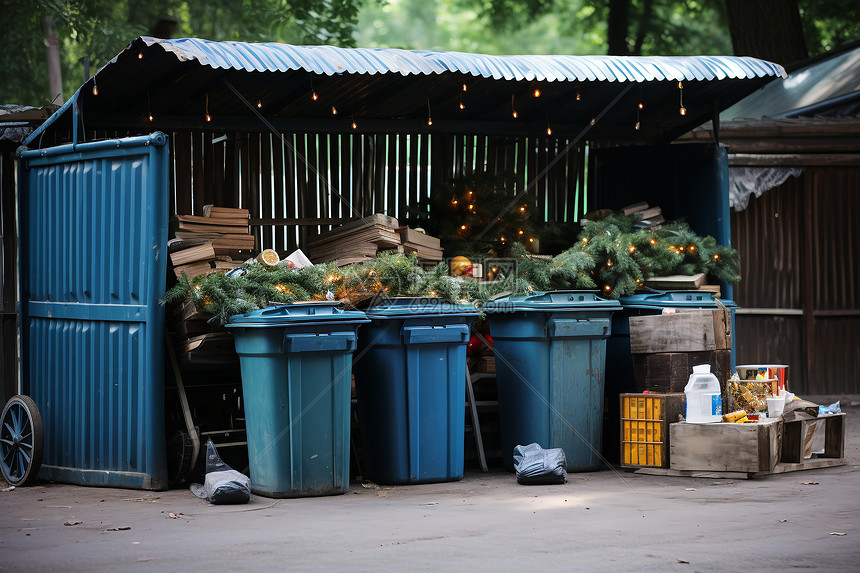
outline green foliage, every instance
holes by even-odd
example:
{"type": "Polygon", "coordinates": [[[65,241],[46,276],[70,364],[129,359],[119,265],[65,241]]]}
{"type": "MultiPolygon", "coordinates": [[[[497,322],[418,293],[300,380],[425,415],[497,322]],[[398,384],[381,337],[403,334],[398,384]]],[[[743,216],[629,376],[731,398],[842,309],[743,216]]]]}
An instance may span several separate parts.
{"type": "Polygon", "coordinates": [[[92,75],[139,35],[154,35],[159,20],[174,20],[176,24],[175,36],[252,42],[277,41],[298,44],[329,44],[351,47],[355,45],[354,32],[361,0],[211,0],[202,3],[185,0],[151,0],[141,3],[122,0],[0,0],[0,49],[4,55],[0,62],[0,103],[42,106],[50,102],[56,94],[49,94],[45,46],[42,24],[44,17],[52,18],[59,39],[64,99],[68,99],[85,80],[82,57],[89,57],[92,75]]]}

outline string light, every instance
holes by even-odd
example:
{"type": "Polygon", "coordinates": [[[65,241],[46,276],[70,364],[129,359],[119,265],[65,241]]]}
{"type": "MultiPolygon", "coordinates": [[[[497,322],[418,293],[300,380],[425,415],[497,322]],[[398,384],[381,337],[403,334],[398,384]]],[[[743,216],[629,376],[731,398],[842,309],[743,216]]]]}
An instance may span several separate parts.
{"type": "Polygon", "coordinates": [[[211,122],[211,117],[209,113],[208,106],[208,92],[205,97],[205,118],[206,122],[211,122]]]}
{"type": "Polygon", "coordinates": [[[541,95],[541,90],[537,88],[535,88],[533,92],[533,96],[538,99],[541,95]]]}
{"type": "Polygon", "coordinates": [[[515,98],[514,94],[512,94],[511,101],[512,112],[512,116],[514,119],[518,118],[518,114],[515,107],[515,98]]]}
{"type": "Polygon", "coordinates": [[[649,241],[651,245],[655,245],[657,242],[657,240],[653,238],[652,237],[649,241]]]}
{"type": "Polygon", "coordinates": [[[610,285],[605,285],[604,287],[604,291],[608,292],[607,293],[611,291],[612,289],[610,285]]]}
{"type": "Polygon", "coordinates": [[[720,258],[718,254],[714,254],[713,256],[714,260],[718,260],[720,258]]]}
{"type": "Polygon", "coordinates": [[[531,243],[534,243],[534,238],[529,238],[529,242],[531,243]]]}
{"type": "Polygon", "coordinates": [[[678,83],[680,103],[680,108],[679,112],[682,116],[686,115],[687,110],[684,106],[683,99],[683,84],[680,80],[678,83]]]}
{"type": "Polygon", "coordinates": [[[318,95],[315,91],[313,84],[313,77],[311,74],[309,77],[312,94],[311,97],[312,101],[317,101],[318,99],[318,95]]]}
{"type": "Polygon", "coordinates": [[[552,135],[552,131],[549,120],[548,116],[548,112],[546,115],[546,118],[547,126],[546,131],[547,135],[552,135]]]}
{"type": "Polygon", "coordinates": [[[523,235],[524,233],[524,232],[521,228],[518,232],[519,235],[523,235]]]}
{"type": "Polygon", "coordinates": [[[432,118],[431,108],[429,98],[428,96],[427,98],[428,116],[427,121],[427,125],[431,127],[433,123],[432,118]]]}
{"type": "Polygon", "coordinates": [[[464,110],[465,109],[465,105],[463,101],[462,95],[461,93],[459,100],[459,108],[460,110],[464,110]]]}
{"type": "Polygon", "coordinates": [[[452,205],[456,205],[455,206],[458,204],[458,200],[455,198],[453,198],[452,201],[452,205]]]}
{"type": "Polygon", "coordinates": [[[258,109],[261,109],[262,107],[262,103],[260,99],[258,99],[256,105],[258,109]]]}
{"type": "Polygon", "coordinates": [[[462,92],[467,92],[468,90],[467,85],[468,84],[464,83],[462,85],[462,92]]]}
{"type": "Polygon", "coordinates": [[[639,103],[638,101],[636,116],[635,131],[639,131],[641,127],[640,118],[640,113],[644,108],[644,104],[641,100],[641,94],[639,103]]]}
{"type": "Polygon", "coordinates": [[[151,111],[150,94],[148,90],[147,93],[147,104],[148,118],[150,122],[152,122],[155,120],[151,111]]]}
{"type": "Polygon", "coordinates": [[[579,90],[577,90],[575,97],[576,101],[581,101],[581,94],[579,90]]]}
{"type": "Polygon", "coordinates": [[[526,207],[525,206],[521,206],[519,209],[521,213],[524,213],[526,209],[526,207]]]}
{"type": "Polygon", "coordinates": [[[587,244],[588,243],[588,239],[587,237],[583,237],[582,242],[583,244],[587,244]]]}
{"type": "Polygon", "coordinates": [[[338,113],[338,112],[337,108],[333,105],[332,104],[331,110],[331,114],[333,115],[337,115],[338,113]]]}
{"type": "Polygon", "coordinates": [[[95,96],[99,95],[98,94],[98,89],[96,81],[95,76],[93,76],[93,84],[92,94],[95,96]]]}
{"type": "Polygon", "coordinates": [[[633,253],[636,251],[636,247],[632,245],[628,248],[628,252],[632,254],[633,253]]]}
{"type": "Polygon", "coordinates": [[[142,52],[139,52],[138,54],[138,58],[140,61],[143,57],[143,56],[142,52]]]}

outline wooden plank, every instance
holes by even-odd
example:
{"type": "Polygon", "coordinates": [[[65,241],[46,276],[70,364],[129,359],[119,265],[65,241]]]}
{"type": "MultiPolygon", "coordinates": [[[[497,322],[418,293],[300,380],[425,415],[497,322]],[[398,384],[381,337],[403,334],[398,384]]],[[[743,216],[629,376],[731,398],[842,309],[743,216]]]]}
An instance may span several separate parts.
{"type": "Polygon", "coordinates": [[[204,181],[205,177],[204,175],[205,171],[203,155],[203,140],[206,134],[202,132],[194,132],[191,137],[192,169],[192,211],[189,213],[201,213],[202,206],[212,202],[212,198],[206,193],[206,189],[204,181]]]}
{"type": "Polygon", "coordinates": [[[681,275],[659,276],[653,276],[646,279],[646,285],[655,289],[682,289],[697,290],[704,283],[705,277],[705,273],[699,273],[692,275],[681,275]]]}
{"type": "Polygon", "coordinates": [[[631,353],[690,352],[708,350],[727,349],[731,348],[731,339],[725,327],[725,315],[722,310],[697,310],[673,314],[629,317],[631,353]],[[715,329],[715,323],[721,325],[715,329]]]}
{"type": "Polygon", "coordinates": [[[191,135],[187,132],[179,132],[174,135],[173,147],[174,145],[174,168],[175,172],[174,187],[176,194],[175,212],[188,213],[193,213],[193,203],[191,183],[191,135]]]}
{"type": "Polygon", "coordinates": [[[679,477],[704,478],[711,479],[749,479],[756,474],[745,472],[702,471],[682,470],[677,470],[669,468],[639,468],[632,473],[643,475],[679,477]]]}
{"type": "Polygon", "coordinates": [[[396,217],[405,219],[407,215],[409,206],[408,181],[408,164],[408,140],[406,134],[398,134],[396,138],[397,140],[397,161],[395,164],[397,167],[397,203],[396,208],[393,212],[396,217]]]}
{"type": "Polygon", "coordinates": [[[793,463],[781,462],[777,464],[770,473],[775,474],[797,471],[802,471],[821,468],[847,465],[847,460],[844,458],[815,458],[799,463],[793,463]]]}
{"type": "MultiPolygon", "coordinates": [[[[286,217],[287,213],[286,209],[288,204],[285,193],[286,185],[285,181],[284,146],[282,142],[282,138],[280,136],[273,138],[271,148],[272,157],[274,204],[272,210],[273,217],[286,217]]],[[[287,236],[288,230],[279,228],[273,230],[274,241],[272,247],[277,251],[290,251],[287,236]]],[[[270,225],[277,226],[270,222],[270,225]]]]}
{"type": "Polygon", "coordinates": [[[779,423],[776,419],[754,424],[733,424],[729,423],[701,424],[678,423],[670,425],[670,468],[677,470],[739,472],[753,473],[770,472],[778,460],[774,453],[766,449],[777,445],[776,438],[768,434],[779,432],[779,423]]]}
{"type": "MultiPolygon", "coordinates": [[[[272,216],[274,213],[274,204],[272,196],[273,188],[272,174],[273,170],[272,161],[272,133],[264,133],[260,135],[260,169],[259,184],[260,206],[258,216],[272,216]]],[[[261,230],[260,234],[261,240],[260,244],[261,248],[274,248],[274,229],[270,227],[261,230]]]]}

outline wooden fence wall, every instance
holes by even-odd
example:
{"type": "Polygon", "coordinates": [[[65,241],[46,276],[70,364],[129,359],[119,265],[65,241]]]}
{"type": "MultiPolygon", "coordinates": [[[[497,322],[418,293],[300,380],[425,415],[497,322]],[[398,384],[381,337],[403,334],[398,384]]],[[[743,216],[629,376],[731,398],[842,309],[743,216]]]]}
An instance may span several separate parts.
{"type": "Polygon", "coordinates": [[[463,135],[395,134],[236,133],[227,135],[202,132],[179,132],[171,134],[172,165],[171,172],[172,212],[198,215],[205,204],[249,208],[259,247],[287,251],[300,247],[306,236],[313,235],[347,219],[383,212],[403,222],[426,217],[428,200],[436,185],[478,172],[506,177],[511,183],[511,198],[526,190],[522,200],[547,221],[575,221],[589,209],[585,183],[585,149],[562,139],[463,135]]]}

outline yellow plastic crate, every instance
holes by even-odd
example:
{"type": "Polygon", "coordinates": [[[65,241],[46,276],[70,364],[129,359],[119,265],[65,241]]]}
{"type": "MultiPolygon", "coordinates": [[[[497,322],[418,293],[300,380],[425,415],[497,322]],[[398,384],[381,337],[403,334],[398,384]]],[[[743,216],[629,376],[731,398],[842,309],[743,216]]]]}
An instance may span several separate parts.
{"type": "Polygon", "coordinates": [[[685,410],[685,395],[681,393],[658,394],[654,393],[620,394],[621,416],[621,467],[628,468],[650,467],[665,468],[669,467],[669,424],[678,421],[678,414],[683,414],[685,410]]]}

